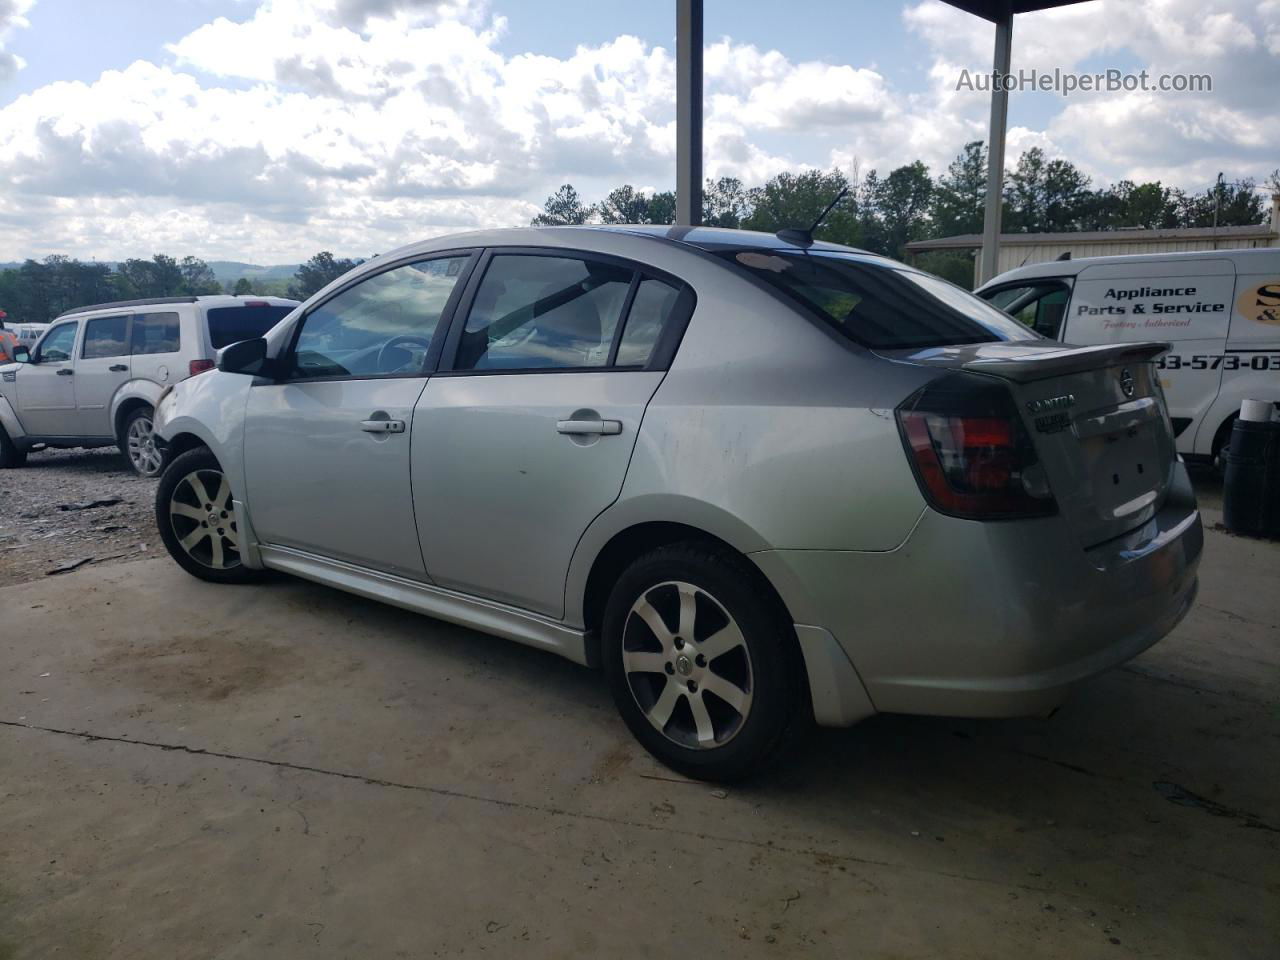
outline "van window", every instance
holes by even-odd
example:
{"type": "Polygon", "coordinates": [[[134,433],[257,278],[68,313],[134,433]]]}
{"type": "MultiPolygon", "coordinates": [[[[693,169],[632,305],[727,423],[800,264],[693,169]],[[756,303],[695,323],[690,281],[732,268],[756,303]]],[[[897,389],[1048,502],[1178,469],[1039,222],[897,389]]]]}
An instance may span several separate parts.
{"type": "Polygon", "coordinates": [[[164,354],[178,352],[180,345],[180,329],[179,314],[175,312],[136,313],[132,326],[131,351],[133,355],[164,354]]]}
{"type": "Polygon", "coordinates": [[[87,321],[82,351],[82,358],[86,359],[128,356],[127,332],[128,316],[118,316],[95,318],[87,321]]]}
{"type": "Polygon", "coordinates": [[[249,306],[240,306],[213,308],[207,311],[208,323],[211,345],[216,350],[237,342],[261,337],[293,310],[294,306],[279,306],[269,305],[249,306]]]}
{"type": "Polygon", "coordinates": [[[1058,339],[1070,293],[1069,289],[1063,282],[1051,281],[1002,288],[988,294],[979,294],[984,299],[1008,313],[1021,323],[1047,338],[1058,339]]]}
{"type": "Polygon", "coordinates": [[[914,269],[869,263],[858,257],[826,250],[800,253],[754,249],[717,254],[813,312],[849,339],[873,349],[906,349],[969,343],[1034,339],[1036,334],[979,298],[946,281],[914,269]]]}

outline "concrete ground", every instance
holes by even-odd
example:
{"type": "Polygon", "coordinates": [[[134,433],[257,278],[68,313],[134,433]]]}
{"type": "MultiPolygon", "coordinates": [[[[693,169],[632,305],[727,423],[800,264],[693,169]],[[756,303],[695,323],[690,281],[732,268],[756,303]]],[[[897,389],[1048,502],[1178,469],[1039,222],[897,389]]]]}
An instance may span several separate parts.
{"type": "Polygon", "coordinates": [[[1199,605],[1174,634],[1132,663],[1088,683],[1053,719],[987,722],[879,717],[849,731],[817,731],[810,746],[767,781],[726,791],[681,780],[650,760],[629,738],[597,675],[555,657],[284,577],[259,588],[218,587],[194,581],[165,559],[90,568],[0,591],[0,958],[175,958],[515,956],[1112,957],[1280,957],[1280,548],[1209,531],[1199,605]]]}

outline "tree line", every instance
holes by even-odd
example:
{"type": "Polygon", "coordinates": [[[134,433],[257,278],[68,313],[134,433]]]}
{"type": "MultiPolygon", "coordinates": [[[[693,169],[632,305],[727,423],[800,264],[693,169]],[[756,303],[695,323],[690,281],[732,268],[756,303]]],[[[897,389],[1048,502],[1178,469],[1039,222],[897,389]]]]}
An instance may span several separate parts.
{"type": "Polygon", "coordinates": [[[104,302],[176,296],[194,296],[227,293],[239,295],[286,296],[302,300],[363,261],[335,257],[329,252],[321,252],[299,266],[292,280],[239,278],[233,283],[221,284],[205,260],[192,256],[179,259],[160,253],[149,259],[129,259],[114,265],[92,261],[86,262],[64,255],[53,255],[41,260],[27,259],[21,265],[0,270],[0,306],[12,321],[47,323],[69,309],[104,302]]]}
{"type": "MultiPolygon", "coordinates": [[[[811,170],[779,173],[761,187],[747,188],[735,177],[708,181],[704,190],[703,222],[708,225],[774,232],[787,227],[807,227],[842,190],[850,191],[815,234],[819,238],[901,258],[909,241],[982,232],[986,192],[987,152],[983,141],[973,141],[935,178],[920,160],[885,173],[811,170]]],[[[1200,192],[1188,192],[1156,182],[1136,183],[1129,180],[1094,188],[1089,177],[1067,159],[1049,159],[1041,148],[1031,148],[1006,173],[1003,201],[1003,231],[1029,233],[1143,228],[1156,229],[1257,224],[1266,220],[1267,208],[1254,180],[1221,181],[1200,192]]],[[[587,204],[572,185],[566,184],[547,198],[543,212],[533,219],[533,225],[600,223],[674,223],[675,196],[673,191],[646,193],[628,185],[617,187],[596,203],[587,204]]],[[[972,256],[962,253],[932,253],[920,258],[920,265],[967,287],[972,282],[972,256]]],[[[1280,191],[1280,170],[1270,180],[1271,189],[1280,191]]]]}

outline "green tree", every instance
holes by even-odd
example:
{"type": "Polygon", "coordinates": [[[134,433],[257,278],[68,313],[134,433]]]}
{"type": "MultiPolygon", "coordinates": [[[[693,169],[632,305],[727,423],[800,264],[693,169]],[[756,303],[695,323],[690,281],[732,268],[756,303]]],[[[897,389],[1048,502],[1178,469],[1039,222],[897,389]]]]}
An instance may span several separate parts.
{"type": "Polygon", "coordinates": [[[204,295],[221,293],[222,289],[213,272],[206,262],[193,256],[185,256],[179,265],[182,277],[182,286],[188,295],[204,295]]]}
{"type": "Polygon", "coordinates": [[[300,266],[294,277],[294,281],[289,287],[289,295],[296,299],[306,299],[326,285],[360,264],[364,260],[336,259],[330,251],[322,251],[300,266]]]}
{"type": "Polygon", "coordinates": [[[986,196],[987,154],[984,141],[968,142],[934,185],[931,217],[936,235],[941,236],[981,233],[983,229],[986,196]]]}
{"type": "Polygon", "coordinates": [[[869,198],[870,204],[878,218],[882,232],[883,252],[896,258],[902,258],[904,244],[927,235],[929,225],[929,214],[933,185],[928,169],[921,161],[893,169],[885,179],[877,180],[869,198]]]}
{"type": "Polygon", "coordinates": [[[239,296],[252,295],[254,292],[252,283],[246,277],[241,277],[236,282],[233,289],[234,295],[239,296]]]}
{"type": "Polygon", "coordinates": [[[732,228],[738,228],[750,211],[748,197],[741,180],[731,177],[723,177],[715,181],[707,180],[704,190],[703,203],[703,223],[708,226],[732,228]]]}
{"type": "Polygon", "coordinates": [[[648,199],[647,222],[655,224],[674,224],[676,219],[676,197],[674,191],[662,191],[654,194],[648,199]]]}
{"type": "Polygon", "coordinates": [[[1184,197],[1181,205],[1180,218],[1183,226],[1200,227],[1214,226],[1216,210],[1217,226],[1238,226],[1259,224],[1265,221],[1267,212],[1254,180],[1246,178],[1240,181],[1221,181],[1204,192],[1184,197]]]}
{"type": "Polygon", "coordinates": [[[1060,232],[1078,230],[1088,214],[1093,198],[1089,190],[1089,178],[1071,163],[1063,159],[1048,160],[1041,148],[1035,147],[1023,153],[1015,169],[1008,174],[1005,194],[1006,212],[1004,217],[1005,229],[1011,232],[1060,232]]]}
{"type": "MultiPolygon", "coordinates": [[[[846,176],[838,170],[826,171],[811,170],[796,174],[784,172],[769,180],[764,186],[751,190],[746,197],[751,210],[740,225],[746,229],[774,232],[784,229],[807,229],[829,204],[850,184],[846,176]]],[[[815,238],[858,246],[861,234],[856,215],[857,204],[846,197],[829,215],[815,233],[815,238]]]]}
{"type": "Polygon", "coordinates": [[[597,211],[602,222],[608,224],[640,224],[649,223],[650,198],[627,183],[610,192],[598,206],[597,211]]]}
{"type": "Polygon", "coordinates": [[[570,184],[564,184],[553,194],[548,197],[544,205],[544,212],[533,218],[532,225],[573,225],[586,223],[592,214],[594,208],[583,205],[576,189],[570,184]]]}

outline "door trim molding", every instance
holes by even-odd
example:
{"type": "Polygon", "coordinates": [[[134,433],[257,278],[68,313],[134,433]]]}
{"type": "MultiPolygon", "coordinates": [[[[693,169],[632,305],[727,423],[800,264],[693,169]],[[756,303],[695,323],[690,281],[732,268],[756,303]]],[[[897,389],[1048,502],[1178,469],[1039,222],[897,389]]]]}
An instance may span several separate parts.
{"type": "Polygon", "coordinates": [[[527,645],[551,651],[582,665],[588,665],[584,633],[529,611],[341,561],[323,557],[293,548],[261,543],[258,547],[262,565],[349,592],[527,645]]]}

